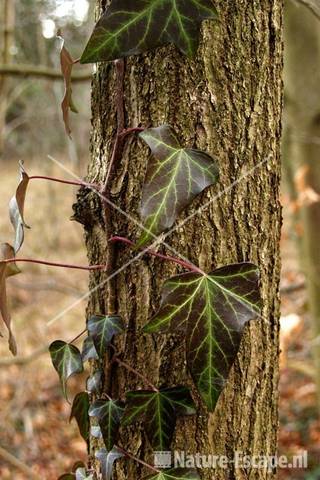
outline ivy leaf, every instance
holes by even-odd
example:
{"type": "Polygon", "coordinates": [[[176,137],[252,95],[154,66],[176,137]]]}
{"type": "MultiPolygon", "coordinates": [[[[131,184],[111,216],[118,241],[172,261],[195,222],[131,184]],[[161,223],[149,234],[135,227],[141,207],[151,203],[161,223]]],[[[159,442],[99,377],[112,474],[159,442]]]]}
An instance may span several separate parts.
{"type": "Polygon", "coordinates": [[[97,353],[91,336],[87,336],[84,341],[81,354],[83,363],[91,359],[95,360],[99,358],[97,353]]]}
{"type": "Polygon", "coordinates": [[[84,440],[88,441],[89,437],[90,425],[89,417],[88,413],[90,404],[89,400],[89,396],[87,392],[81,392],[76,395],[73,401],[70,418],[70,422],[74,418],[76,419],[79,429],[81,435],[84,440]]]}
{"type": "Polygon", "coordinates": [[[217,11],[213,6],[211,0],[147,0],[113,0],[97,24],[81,58],[81,63],[88,63],[114,60],[129,55],[138,54],[169,43],[175,44],[181,52],[190,57],[194,56],[198,48],[201,24],[204,19],[217,19],[217,11]]]}
{"type": "Polygon", "coordinates": [[[3,263],[3,259],[4,260],[10,259],[15,257],[15,253],[13,247],[7,243],[5,243],[0,245],[0,313],[3,320],[8,330],[9,334],[9,348],[13,355],[17,355],[17,348],[16,341],[11,329],[11,318],[8,307],[7,303],[6,280],[9,277],[20,273],[20,271],[16,264],[17,263],[3,263]]]}
{"type": "Polygon", "coordinates": [[[93,480],[93,476],[91,475],[92,474],[88,475],[85,468],[81,467],[76,470],[76,480],[93,480]]]}
{"type": "Polygon", "coordinates": [[[188,273],[176,276],[165,282],[162,294],[161,306],[158,312],[144,328],[144,332],[150,333],[172,331],[182,329],[186,330],[187,356],[187,364],[198,390],[209,410],[213,411],[238,352],[244,328],[247,322],[259,315],[261,304],[259,289],[259,268],[250,263],[244,263],[226,266],[206,275],[194,273],[188,273]]]}
{"type": "Polygon", "coordinates": [[[144,477],[144,480],[200,480],[200,477],[198,473],[195,469],[176,468],[176,469],[165,470],[160,472],[160,473],[154,475],[154,474],[144,477]]]}
{"type": "Polygon", "coordinates": [[[149,440],[154,450],[159,451],[164,451],[169,450],[175,428],[176,418],[178,414],[191,414],[195,413],[194,405],[189,390],[185,387],[175,387],[171,388],[162,388],[158,391],[146,390],[140,390],[127,393],[125,413],[122,421],[123,425],[127,425],[138,419],[143,414],[144,418],[145,429],[149,440]]]}
{"type": "Polygon", "coordinates": [[[60,58],[61,70],[62,74],[64,78],[65,91],[61,106],[65,128],[68,135],[71,139],[71,130],[69,117],[69,113],[70,109],[73,113],[79,113],[73,102],[72,95],[72,71],[75,61],[65,46],[65,42],[63,38],[60,29],[57,34],[57,38],[59,38],[61,42],[60,58]]]}
{"type": "Polygon", "coordinates": [[[100,370],[95,371],[90,377],[88,377],[86,384],[87,391],[90,393],[96,393],[100,390],[102,382],[102,370],[98,369],[100,370]]]}
{"type": "Polygon", "coordinates": [[[59,375],[62,386],[64,396],[67,400],[67,380],[74,374],[83,372],[83,366],[80,352],[76,346],[72,345],[60,340],[56,340],[50,345],[49,350],[51,357],[53,365],[55,369],[59,375]]]}
{"type": "Polygon", "coordinates": [[[29,177],[24,168],[22,162],[19,163],[20,169],[20,180],[15,195],[11,199],[9,203],[9,212],[10,220],[14,228],[15,234],[14,248],[15,254],[19,251],[23,243],[24,239],[24,228],[31,228],[25,223],[24,216],[24,208],[26,193],[29,181],[29,177]]]}
{"type": "Polygon", "coordinates": [[[208,186],[216,183],[218,179],[218,167],[216,162],[207,154],[199,150],[182,148],[173,130],[168,125],[147,129],[139,135],[148,145],[154,154],[148,164],[142,197],[141,214],[145,229],[138,242],[138,247],[145,245],[150,240],[172,226],[180,212],[201,192],[208,186]]]}
{"type": "Polygon", "coordinates": [[[125,456],[123,452],[116,447],[114,447],[111,451],[107,452],[106,448],[101,449],[95,454],[96,458],[100,461],[101,465],[102,476],[103,480],[111,480],[112,478],[113,466],[115,461],[125,456]]]}
{"type": "Polygon", "coordinates": [[[194,469],[177,468],[175,469],[165,470],[155,475],[153,474],[143,478],[145,479],[143,480],[200,480],[200,477],[197,471],[194,469]]]}
{"type": "Polygon", "coordinates": [[[116,441],[118,435],[120,424],[124,409],[122,404],[118,401],[110,400],[100,400],[95,401],[92,405],[89,410],[89,415],[97,418],[101,431],[105,445],[108,451],[112,449],[116,441]]]}
{"type": "Polygon", "coordinates": [[[73,473],[67,473],[65,474],[64,474],[60,476],[59,476],[58,480],[75,480],[76,478],[75,474],[73,473]]]}
{"type": "Polygon", "coordinates": [[[99,357],[102,360],[107,351],[107,348],[110,344],[112,340],[113,336],[124,332],[125,326],[123,320],[118,316],[101,316],[97,315],[90,317],[87,324],[87,328],[93,340],[93,342],[99,357]]]}

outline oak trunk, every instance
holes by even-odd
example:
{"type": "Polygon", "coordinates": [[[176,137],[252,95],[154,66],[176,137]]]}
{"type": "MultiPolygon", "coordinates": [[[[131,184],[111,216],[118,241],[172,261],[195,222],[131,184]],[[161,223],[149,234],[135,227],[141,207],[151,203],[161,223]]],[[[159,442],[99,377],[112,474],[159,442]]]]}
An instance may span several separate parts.
{"type": "MultiPolygon", "coordinates": [[[[210,416],[194,391],[199,410],[196,417],[179,419],[172,449],[193,453],[225,455],[232,460],[235,450],[250,454],[275,455],[277,441],[278,416],[277,412],[279,303],[278,289],[280,264],[279,249],[281,210],[279,202],[281,114],[282,104],[282,2],[277,0],[216,0],[216,5],[220,14],[220,23],[207,22],[203,28],[203,40],[196,59],[190,62],[171,45],[125,61],[125,126],[156,126],[167,123],[174,127],[184,145],[205,150],[218,160],[221,173],[219,185],[208,189],[181,215],[180,220],[196,213],[185,225],[166,239],[172,247],[206,271],[232,262],[253,261],[261,267],[261,290],[264,302],[263,319],[255,320],[246,331],[239,354],[215,413],[210,416]],[[197,214],[198,208],[211,200],[210,204],[197,214]]],[[[111,287],[105,283],[106,273],[94,273],[89,286],[96,289],[90,297],[88,313],[105,313],[112,307],[127,321],[127,333],[115,343],[126,361],[154,383],[161,385],[192,384],[185,367],[181,336],[140,335],[139,329],[158,308],[163,281],[180,270],[174,265],[146,256],[125,267],[114,278],[111,287]],[[116,294],[116,302],[108,300],[110,291],[116,294]]],[[[141,231],[135,220],[139,220],[139,206],[149,150],[133,135],[127,141],[122,158],[115,167],[109,197],[126,215],[110,207],[105,218],[101,199],[84,189],[79,196],[75,217],[84,224],[89,258],[93,264],[114,259],[115,270],[125,264],[137,254],[120,245],[111,251],[107,239],[114,233],[136,240],[141,231]]],[[[111,63],[99,65],[93,84],[91,158],[87,177],[94,182],[105,180],[117,125],[115,98],[116,82],[115,66],[111,63]]],[[[145,386],[141,380],[121,368],[113,368],[111,373],[106,366],[106,387],[115,396],[123,397],[125,391],[145,386]]],[[[152,463],[153,455],[142,429],[136,425],[122,433],[119,443],[133,454],[152,463]]],[[[200,471],[202,479],[269,479],[274,477],[274,471],[236,469],[231,465],[226,469],[200,471]]],[[[115,475],[116,480],[136,480],[151,472],[132,461],[118,463],[115,475]]],[[[92,457],[97,443],[91,442],[92,464],[99,469],[92,457]]],[[[105,2],[100,2],[99,7],[105,9],[105,2]]],[[[161,246],[163,252],[172,253],[161,246]]]]}

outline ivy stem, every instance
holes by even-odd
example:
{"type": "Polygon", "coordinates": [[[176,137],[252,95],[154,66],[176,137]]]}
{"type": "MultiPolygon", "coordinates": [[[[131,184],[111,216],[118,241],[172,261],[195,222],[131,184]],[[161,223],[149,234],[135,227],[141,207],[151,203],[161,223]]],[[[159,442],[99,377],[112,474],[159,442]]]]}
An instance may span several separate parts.
{"type": "Polygon", "coordinates": [[[30,175],[29,180],[46,180],[59,183],[70,185],[86,187],[96,188],[100,187],[96,184],[95,184],[79,181],[72,181],[46,176],[40,176],[36,175],[38,176],[31,176],[30,175]]]}
{"type": "Polygon", "coordinates": [[[147,378],[132,367],[128,364],[115,355],[112,359],[112,362],[117,362],[119,366],[121,366],[123,367],[144,381],[153,391],[158,392],[160,391],[147,379],[147,378]]]}
{"type": "Polygon", "coordinates": [[[0,264],[21,263],[30,263],[49,266],[56,267],[71,269],[75,269],[88,271],[101,270],[106,270],[108,266],[104,265],[83,266],[77,265],[60,263],[44,261],[35,259],[19,258],[11,258],[9,259],[0,261],[0,264]]]}
{"type": "Polygon", "coordinates": [[[122,453],[129,458],[133,460],[151,470],[158,474],[159,472],[160,474],[160,470],[157,469],[153,466],[136,457],[136,456],[127,451],[121,447],[117,445],[116,444],[116,448],[122,453]]]}
{"type": "MultiPolygon", "coordinates": [[[[175,263],[185,268],[190,271],[197,273],[201,273],[202,274],[201,270],[195,266],[189,263],[175,257],[169,255],[165,255],[157,252],[153,250],[147,250],[146,253],[147,254],[163,259],[163,260],[175,263]]],[[[108,241],[113,242],[121,242],[131,246],[135,246],[135,243],[128,239],[124,237],[118,236],[114,236],[108,241]]]]}
{"type": "Polygon", "coordinates": [[[120,137],[123,139],[129,135],[133,134],[134,133],[138,133],[143,131],[146,129],[143,127],[131,127],[133,128],[128,128],[124,130],[120,133],[120,137]]]}
{"type": "Polygon", "coordinates": [[[69,344],[73,344],[74,343],[80,338],[87,332],[87,329],[86,329],[81,332],[74,338],[70,341],[69,340],[69,344]]]}

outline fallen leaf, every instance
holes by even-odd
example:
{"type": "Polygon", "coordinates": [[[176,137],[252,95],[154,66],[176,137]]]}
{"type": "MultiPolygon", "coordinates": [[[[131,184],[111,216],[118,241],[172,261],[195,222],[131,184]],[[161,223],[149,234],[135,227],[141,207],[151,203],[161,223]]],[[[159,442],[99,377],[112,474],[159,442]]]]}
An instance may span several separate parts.
{"type": "Polygon", "coordinates": [[[23,162],[20,162],[20,180],[15,195],[11,199],[9,203],[9,212],[10,220],[13,226],[15,231],[15,236],[14,247],[15,255],[19,251],[23,243],[24,239],[24,228],[30,228],[26,223],[24,219],[24,209],[26,193],[29,181],[29,177],[25,170],[23,166],[23,162]]]}

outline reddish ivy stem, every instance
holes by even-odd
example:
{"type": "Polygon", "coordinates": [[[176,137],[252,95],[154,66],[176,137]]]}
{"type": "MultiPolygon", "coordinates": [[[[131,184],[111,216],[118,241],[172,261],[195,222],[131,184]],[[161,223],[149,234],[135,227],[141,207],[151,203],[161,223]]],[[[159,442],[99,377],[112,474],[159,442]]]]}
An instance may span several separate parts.
{"type": "Polygon", "coordinates": [[[155,392],[159,392],[159,389],[152,384],[147,378],[132,367],[128,364],[122,360],[117,356],[115,356],[112,358],[112,362],[114,362],[118,363],[119,366],[121,366],[129,371],[134,374],[142,380],[155,392]]]}
{"type": "Polygon", "coordinates": [[[81,332],[74,338],[70,341],[67,343],[72,344],[74,343],[86,333],[87,333],[87,329],[86,329],[81,332]]]}
{"type": "MultiPolygon", "coordinates": [[[[163,259],[163,260],[175,263],[185,268],[190,271],[203,274],[201,270],[195,266],[189,263],[172,256],[159,253],[153,250],[147,250],[146,253],[147,254],[163,259]]],[[[135,243],[128,239],[124,237],[118,236],[114,236],[108,241],[113,242],[121,242],[131,246],[135,246],[135,243]]]]}
{"type": "Polygon", "coordinates": [[[19,258],[12,258],[5,260],[1,260],[0,263],[6,264],[15,263],[30,263],[49,266],[56,267],[71,269],[75,269],[88,271],[101,270],[106,270],[108,266],[104,265],[83,266],[77,265],[60,263],[44,261],[35,259],[19,258]]]}
{"type": "Polygon", "coordinates": [[[122,453],[127,457],[133,460],[149,469],[158,474],[162,472],[153,466],[136,457],[136,456],[127,451],[121,447],[117,445],[115,447],[122,453]]]}
{"type": "Polygon", "coordinates": [[[78,186],[81,187],[98,188],[100,187],[96,184],[89,183],[80,181],[72,181],[46,176],[31,176],[30,175],[29,180],[38,180],[36,179],[42,180],[46,180],[59,183],[70,185],[78,186]]]}

